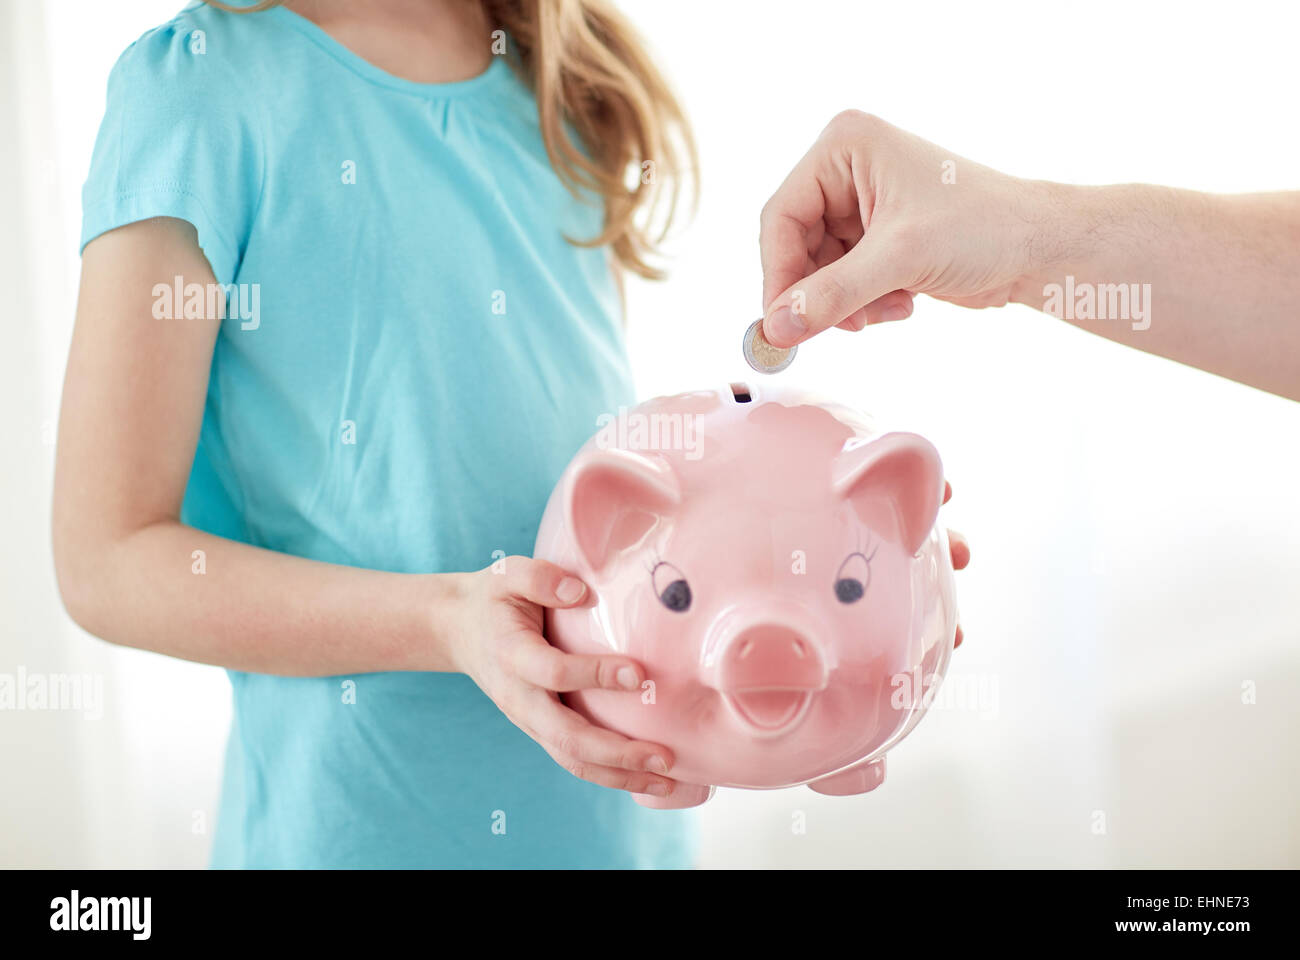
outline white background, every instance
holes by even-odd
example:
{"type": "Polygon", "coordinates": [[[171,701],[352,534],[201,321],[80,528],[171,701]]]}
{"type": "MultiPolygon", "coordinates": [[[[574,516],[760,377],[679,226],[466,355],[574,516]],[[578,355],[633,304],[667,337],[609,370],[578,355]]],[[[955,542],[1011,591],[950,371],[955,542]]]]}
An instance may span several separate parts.
{"type": "MultiPolygon", "coordinates": [[[[807,386],[929,435],[942,453],[957,495],[943,516],[972,540],[975,562],[957,581],[967,642],[956,655],[949,683],[996,692],[996,701],[935,710],[891,756],[886,786],[865,798],[822,798],[807,791],[723,792],[704,810],[705,866],[1027,866],[1300,865],[1300,506],[1300,405],[1110,344],[1020,307],[974,313],[921,298],[910,321],[853,335],[836,330],[806,346],[781,381],[807,386]]],[[[1018,175],[1078,182],[1148,181],[1219,191],[1296,188],[1300,140],[1294,108],[1300,16],[1293,5],[1154,3],[716,3],[640,0],[625,3],[684,101],[699,138],[704,194],[697,218],[675,244],[669,282],[630,285],[631,352],[643,397],[746,377],[739,335],[761,310],[756,218],[764,201],[835,111],[864,108],[967,157],[1018,175]]],[[[10,2],[0,7],[1,279],[9,304],[0,382],[7,441],[1,448],[0,671],[95,672],[105,677],[104,717],[0,712],[0,865],[196,865],[205,863],[229,708],[223,672],[109,647],[82,634],[63,617],[53,583],[47,535],[52,431],[75,296],[79,199],[112,61],[133,38],[176,12],[176,0],[10,2]]],[[[1178,323],[1154,293],[1154,324],[1178,323]]],[[[1245,334],[1250,317],[1224,315],[1245,334]]]]}

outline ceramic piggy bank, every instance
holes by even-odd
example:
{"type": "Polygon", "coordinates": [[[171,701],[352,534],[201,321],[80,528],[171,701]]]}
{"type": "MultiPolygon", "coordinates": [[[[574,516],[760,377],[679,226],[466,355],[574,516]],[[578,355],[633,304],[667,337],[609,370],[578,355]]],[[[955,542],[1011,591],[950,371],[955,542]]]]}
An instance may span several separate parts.
{"type": "Polygon", "coordinates": [[[665,745],[676,753],[670,776],[682,784],[669,799],[635,795],[647,807],[684,807],[706,801],[715,786],[774,788],[805,784],[824,795],[867,793],[884,781],[884,754],[917,724],[952,652],[957,619],[947,533],[935,523],[945,487],[939,454],[918,434],[879,431],[861,414],[797,394],[737,383],[720,390],[657,398],[609,418],[574,458],[548,501],[534,553],[578,574],[592,588],[585,606],[546,612],[547,640],[570,653],[620,653],[640,661],[648,676],[641,693],[593,690],[564,695],[567,703],[595,723],[630,737],[665,745]]]}

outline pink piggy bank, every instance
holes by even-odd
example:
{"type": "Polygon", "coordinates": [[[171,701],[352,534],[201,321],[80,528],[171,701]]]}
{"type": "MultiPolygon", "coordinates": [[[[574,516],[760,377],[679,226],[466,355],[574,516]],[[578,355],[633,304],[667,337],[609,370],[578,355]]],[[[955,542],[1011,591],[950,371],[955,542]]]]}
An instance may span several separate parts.
{"type": "Polygon", "coordinates": [[[884,780],[884,754],[917,724],[952,654],[957,617],[947,533],[935,523],[945,482],[935,447],[915,433],[879,432],[864,415],[792,393],[734,383],[730,388],[658,398],[609,418],[573,459],[550,497],[534,553],[576,573],[593,589],[585,606],[546,612],[545,636],[558,648],[575,653],[621,653],[641,662],[648,675],[641,693],[593,690],[564,695],[568,704],[601,727],[672,748],[677,759],[669,775],[682,784],[669,799],[635,795],[647,807],[687,807],[706,801],[716,785],[761,789],[806,784],[821,794],[846,795],[871,791],[884,780]]]}

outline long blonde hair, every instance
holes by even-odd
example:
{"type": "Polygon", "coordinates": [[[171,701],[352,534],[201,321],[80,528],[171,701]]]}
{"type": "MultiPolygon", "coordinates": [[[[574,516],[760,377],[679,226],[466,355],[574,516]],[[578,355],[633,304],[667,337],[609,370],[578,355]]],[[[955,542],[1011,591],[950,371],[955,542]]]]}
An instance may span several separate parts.
{"type": "MultiPolygon", "coordinates": [[[[650,262],[668,233],[688,185],[693,202],[698,190],[694,139],[684,113],[632,26],[607,0],[480,0],[490,22],[509,39],[512,64],[534,92],[543,142],[553,168],[575,197],[591,190],[603,200],[604,226],[596,238],[568,240],[582,247],[610,246],[619,265],[647,278],[661,278],[664,272],[650,262]]],[[[264,0],[240,7],[216,0],[205,0],[211,6],[234,13],[254,13],[279,4],[282,0],[264,0]]]]}

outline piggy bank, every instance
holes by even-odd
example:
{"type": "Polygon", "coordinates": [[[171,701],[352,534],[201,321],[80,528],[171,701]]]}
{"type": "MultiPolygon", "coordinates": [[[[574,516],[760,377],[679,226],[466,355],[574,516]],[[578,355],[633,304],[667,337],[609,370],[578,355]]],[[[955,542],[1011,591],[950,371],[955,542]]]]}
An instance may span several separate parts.
{"type": "Polygon", "coordinates": [[[953,576],[946,531],[935,524],[945,486],[936,448],[918,434],[880,431],[867,416],[802,394],[734,383],[722,389],[658,398],[601,419],[598,432],[574,457],[548,500],[534,554],[578,574],[591,588],[584,606],[546,611],[545,635],[552,644],[571,653],[628,655],[642,664],[648,676],[640,693],[590,689],[565,695],[565,702],[599,726],[671,748],[676,760],[669,775],[683,785],[668,799],[634,795],[646,807],[687,807],[706,801],[716,786],[764,789],[806,784],[820,794],[863,794],[884,782],[885,752],[916,726],[951,657],[957,620],[953,576]]]}

